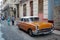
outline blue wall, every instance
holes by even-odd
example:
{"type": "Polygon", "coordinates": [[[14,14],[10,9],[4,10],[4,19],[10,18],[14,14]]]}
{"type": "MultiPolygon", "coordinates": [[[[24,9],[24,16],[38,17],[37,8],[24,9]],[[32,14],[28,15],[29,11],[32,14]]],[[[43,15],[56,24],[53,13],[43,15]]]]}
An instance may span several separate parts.
{"type": "Polygon", "coordinates": [[[54,4],[55,6],[59,6],[60,4],[60,0],[54,0],[54,4]]]}
{"type": "Polygon", "coordinates": [[[52,0],[48,0],[48,20],[53,20],[53,7],[52,0]]]}
{"type": "Polygon", "coordinates": [[[54,6],[59,6],[60,4],[60,0],[48,0],[48,20],[53,20],[53,12],[54,6]]]}

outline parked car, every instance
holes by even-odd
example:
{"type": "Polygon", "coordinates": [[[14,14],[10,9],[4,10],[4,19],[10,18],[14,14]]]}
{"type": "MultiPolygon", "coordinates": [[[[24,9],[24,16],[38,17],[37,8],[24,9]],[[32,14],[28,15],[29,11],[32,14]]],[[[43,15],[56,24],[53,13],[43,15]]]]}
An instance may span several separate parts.
{"type": "Polygon", "coordinates": [[[22,29],[29,33],[29,35],[33,36],[34,35],[47,34],[52,32],[53,30],[53,24],[52,23],[44,22],[40,22],[40,21],[39,17],[35,16],[31,16],[29,17],[24,17],[20,18],[20,20],[17,24],[18,28],[22,29]]]}

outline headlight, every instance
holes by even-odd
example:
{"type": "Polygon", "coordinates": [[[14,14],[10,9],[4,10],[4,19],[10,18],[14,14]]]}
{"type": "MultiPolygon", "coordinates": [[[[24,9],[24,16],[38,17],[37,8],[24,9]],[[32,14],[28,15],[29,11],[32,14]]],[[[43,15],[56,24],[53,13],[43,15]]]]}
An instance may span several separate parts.
{"type": "Polygon", "coordinates": [[[38,26],[36,24],[36,30],[38,30],[38,26]]]}
{"type": "Polygon", "coordinates": [[[53,23],[52,26],[53,28],[53,23]]]}

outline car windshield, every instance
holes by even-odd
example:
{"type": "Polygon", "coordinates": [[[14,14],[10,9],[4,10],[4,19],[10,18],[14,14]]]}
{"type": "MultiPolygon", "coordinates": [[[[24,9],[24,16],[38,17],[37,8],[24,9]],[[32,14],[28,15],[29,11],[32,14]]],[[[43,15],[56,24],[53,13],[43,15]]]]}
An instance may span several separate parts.
{"type": "Polygon", "coordinates": [[[39,21],[39,18],[38,17],[34,17],[29,19],[32,21],[39,21]]]}

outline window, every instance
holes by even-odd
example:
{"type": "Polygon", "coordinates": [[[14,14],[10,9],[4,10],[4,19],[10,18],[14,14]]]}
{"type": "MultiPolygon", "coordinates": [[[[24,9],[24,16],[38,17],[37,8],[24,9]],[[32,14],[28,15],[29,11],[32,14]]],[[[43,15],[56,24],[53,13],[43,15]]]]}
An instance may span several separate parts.
{"type": "Polygon", "coordinates": [[[31,8],[30,12],[31,10],[31,16],[33,16],[33,1],[31,1],[30,4],[30,10],[31,8]]]}
{"type": "Polygon", "coordinates": [[[16,19],[16,8],[14,8],[14,16],[16,19]]]}
{"type": "Polygon", "coordinates": [[[29,22],[29,19],[27,18],[23,20],[25,21],[23,22],[29,22]]]}
{"type": "Polygon", "coordinates": [[[43,0],[38,0],[38,9],[39,11],[37,12],[42,13],[43,13],[43,0]]]}
{"type": "Polygon", "coordinates": [[[27,17],[26,21],[29,22],[29,19],[27,17]]]}
{"type": "Polygon", "coordinates": [[[19,4],[16,5],[17,9],[17,16],[19,19],[19,4]]]}
{"type": "Polygon", "coordinates": [[[34,17],[29,19],[32,21],[39,21],[39,18],[38,17],[34,17]]]}
{"type": "Polygon", "coordinates": [[[24,4],[23,7],[23,16],[26,16],[26,4],[24,4]]]}

